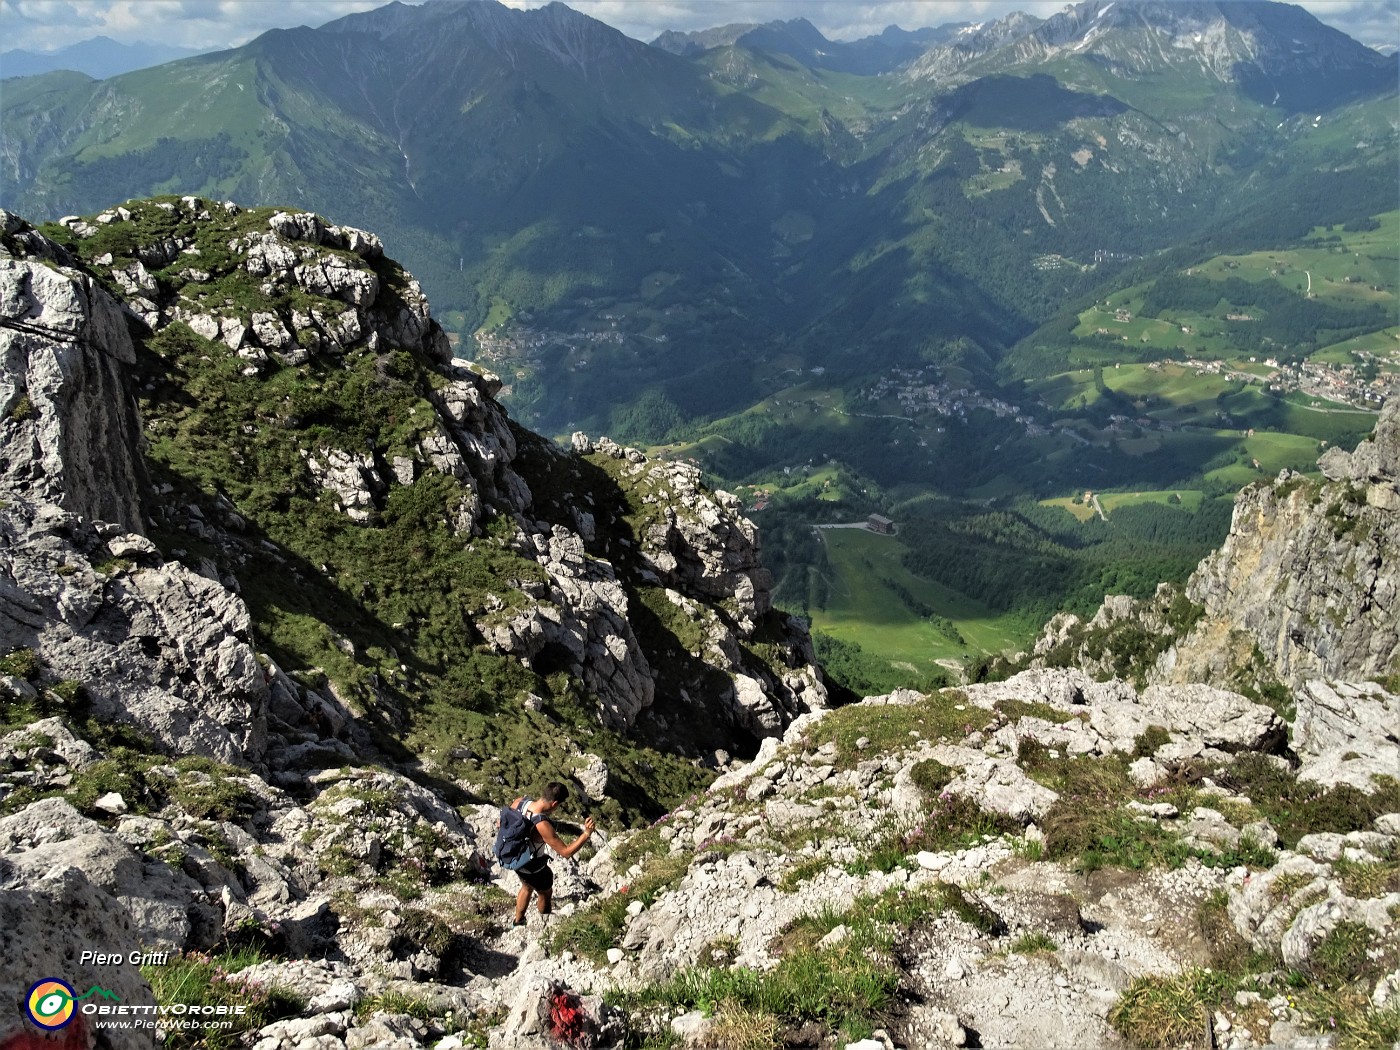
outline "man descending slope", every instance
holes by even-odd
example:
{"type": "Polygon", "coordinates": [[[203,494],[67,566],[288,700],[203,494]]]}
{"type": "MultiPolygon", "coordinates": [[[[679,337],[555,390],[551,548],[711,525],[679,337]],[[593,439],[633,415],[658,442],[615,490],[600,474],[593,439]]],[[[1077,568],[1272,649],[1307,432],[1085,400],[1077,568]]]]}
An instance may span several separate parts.
{"type": "Polygon", "coordinates": [[[548,846],[565,859],[573,856],[593,834],[595,821],[590,817],[585,820],[583,833],[567,847],[558,837],[548,816],[568,798],[568,787],[558,782],[550,782],[537,800],[526,804],[523,795],[501,811],[495,851],[502,866],[516,871],[522,884],[517,896],[514,919],[514,926],[524,926],[526,912],[532,895],[538,894],[538,910],[541,915],[549,915],[552,904],[553,874],[543,847],[548,846]]]}

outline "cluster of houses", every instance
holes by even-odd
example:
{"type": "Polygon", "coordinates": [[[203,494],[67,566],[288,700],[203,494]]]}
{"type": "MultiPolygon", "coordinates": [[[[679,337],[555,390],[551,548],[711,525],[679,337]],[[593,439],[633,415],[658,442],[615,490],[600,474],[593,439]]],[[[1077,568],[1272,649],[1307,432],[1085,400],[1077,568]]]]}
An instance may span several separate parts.
{"type": "Polygon", "coordinates": [[[1388,397],[1400,392],[1400,373],[1378,371],[1368,380],[1359,369],[1350,365],[1335,365],[1304,360],[1300,365],[1281,368],[1271,380],[1270,387],[1280,391],[1296,389],[1313,396],[1378,410],[1388,397]]]}
{"type": "MultiPolygon", "coordinates": [[[[1216,375],[1248,383],[1263,383],[1266,392],[1280,394],[1296,391],[1318,398],[1375,410],[1400,389],[1400,373],[1310,360],[1295,364],[1281,364],[1275,357],[1266,357],[1260,362],[1253,356],[1248,361],[1273,368],[1274,372],[1265,380],[1255,373],[1238,370],[1222,360],[1167,360],[1148,363],[1147,367],[1154,371],[1170,365],[1191,369],[1197,376],[1216,375]]],[[[1362,351],[1360,356],[1380,366],[1383,359],[1362,351]]]]}
{"type": "Polygon", "coordinates": [[[999,418],[1011,418],[1025,427],[1031,436],[1042,436],[1049,431],[1039,424],[1021,408],[1006,401],[970,388],[952,386],[938,380],[938,370],[931,368],[925,369],[896,368],[860,393],[857,401],[872,405],[888,404],[890,400],[896,401],[902,413],[911,420],[929,413],[965,421],[969,410],[980,409],[992,412],[999,418]]]}
{"type": "MultiPolygon", "coordinates": [[[[595,346],[604,344],[623,345],[625,334],[617,329],[615,320],[611,329],[581,330],[569,333],[553,330],[511,325],[475,332],[474,337],[477,347],[477,359],[495,362],[532,358],[546,347],[563,346],[571,351],[579,351],[585,346],[595,346]]],[[[584,359],[574,363],[576,367],[586,366],[588,362],[584,359]]]]}

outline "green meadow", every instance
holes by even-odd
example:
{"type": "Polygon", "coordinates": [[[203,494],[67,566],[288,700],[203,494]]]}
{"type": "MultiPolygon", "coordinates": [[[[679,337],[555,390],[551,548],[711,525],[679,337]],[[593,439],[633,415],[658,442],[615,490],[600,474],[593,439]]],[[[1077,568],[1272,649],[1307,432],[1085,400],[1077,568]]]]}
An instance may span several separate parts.
{"type": "MultiPolygon", "coordinates": [[[[1199,509],[1205,497],[1204,491],[1193,489],[1124,492],[1098,492],[1099,502],[1106,516],[1111,517],[1114,511],[1124,507],[1154,504],[1165,506],[1179,506],[1194,513],[1199,509]]],[[[1096,513],[1091,504],[1084,502],[1080,494],[1075,496],[1054,498],[1038,501],[1041,506],[1061,508],[1081,522],[1089,521],[1096,513]]]]}
{"type": "Polygon", "coordinates": [[[1274,281],[1315,298],[1352,302],[1395,302],[1397,290],[1397,259],[1400,242],[1400,210],[1376,216],[1377,229],[1353,232],[1338,228],[1314,228],[1300,247],[1215,257],[1189,272],[1219,280],[1235,277],[1251,282],[1274,281]]]}
{"type": "Polygon", "coordinates": [[[981,604],[946,587],[910,574],[901,561],[906,548],[898,536],[883,536],[861,529],[820,529],[826,555],[827,595],[824,607],[810,609],[813,629],[844,641],[856,643],[872,656],[887,661],[891,666],[910,665],[921,674],[935,671],[939,659],[964,659],[971,654],[996,651],[1025,641],[1025,623],[1011,615],[994,613],[981,604]],[[905,599],[888,580],[954,623],[963,644],[910,609],[905,599]]]}
{"type": "Polygon", "coordinates": [[[1101,493],[1099,498],[1106,514],[1110,515],[1119,508],[1144,504],[1178,505],[1193,512],[1198,510],[1205,495],[1201,490],[1171,490],[1117,493],[1101,493]]]}
{"type": "Polygon", "coordinates": [[[1116,353],[1131,361],[1171,355],[1224,358],[1241,367],[1251,354],[1244,347],[1255,347],[1257,357],[1303,347],[1309,356],[1336,364],[1356,364],[1360,352],[1393,357],[1398,349],[1393,322],[1400,282],[1400,210],[1373,216],[1374,229],[1314,228],[1298,245],[1241,254],[1216,256],[1179,271],[1167,282],[1215,282],[1221,287],[1218,299],[1198,291],[1184,298],[1162,295],[1160,278],[1119,289],[1080,312],[1070,333],[1075,342],[1068,350],[1071,363],[1111,362],[1116,353]],[[1315,326],[1306,322],[1307,310],[1320,319],[1315,326]],[[1367,307],[1383,310],[1378,316],[1363,313],[1367,307]],[[1356,333],[1355,325],[1374,329],[1356,333]]]}

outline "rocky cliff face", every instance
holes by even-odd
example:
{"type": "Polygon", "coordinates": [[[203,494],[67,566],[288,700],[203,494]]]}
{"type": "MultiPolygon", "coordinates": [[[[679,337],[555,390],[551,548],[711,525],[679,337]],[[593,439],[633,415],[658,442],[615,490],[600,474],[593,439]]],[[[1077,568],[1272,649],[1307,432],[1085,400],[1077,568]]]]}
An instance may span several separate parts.
{"type": "Polygon", "coordinates": [[[143,472],[139,452],[139,426],[123,368],[134,363],[135,354],[119,304],[90,275],[75,268],[67,254],[6,213],[0,243],[0,361],[0,484],[88,518],[119,524],[138,534],[145,531],[137,494],[143,472]]]}
{"type": "Polygon", "coordinates": [[[1400,574],[1393,557],[1400,544],[1400,404],[1392,400],[1380,414],[1373,434],[1352,453],[1330,448],[1318,462],[1324,478],[1318,483],[1291,472],[1244,490],[1237,498],[1230,533],[1220,548],[1201,562],[1183,590],[1164,585],[1150,601],[1111,595],[1089,621],[1065,613],[1052,619],[1023,662],[1040,667],[1080,667],[1103,677],[1131,677],[1143,682],[1214,682],[1270,694],[1279,706],[1306,701],[1305,684],[1312,680],[1391,681],[1400,670],[1400,574]]]}
{"type": "Polygon", "coordinates": [[[1204,560],[1186,586],[1187,596],[1205,609],[1202,618],[1161,662],[1158,676],[1167,681],[1209,680],[1231,670],[1230,663],[1248,662],[1256,649],[1281,678],[1296,686],[1311,678],[1367,679],[1400,673],[1400,568],[1393,559],[1400,548],[1400,401],[1392,400],[1383,411],[1372,437],[1351,453],[1330,449],[1319,462],[1326,480],[1319,486],[1294,475],[1281,476],[1274,484],[1249,487],[1237,500],[1230,533],[1218,552],[1204,560]]]}

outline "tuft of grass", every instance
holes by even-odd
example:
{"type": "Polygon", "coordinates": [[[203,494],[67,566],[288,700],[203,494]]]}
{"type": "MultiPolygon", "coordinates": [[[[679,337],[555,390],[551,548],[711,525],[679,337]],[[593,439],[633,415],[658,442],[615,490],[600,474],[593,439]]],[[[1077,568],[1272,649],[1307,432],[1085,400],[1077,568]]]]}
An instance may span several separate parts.
{"type": "Polygon", "coordinates": [[[218,821],[236,821],[251,814],[261,807],[261,800],[250,789],[230,778],[228,774],[241,772],[231,767],[216,774],[186,773],[170,787],[168,794],[169,801],[194,818],[218,821]]]}
{"type": "MultiPolygon", "coordinates": [[[[1034,739],[1024,738],[1018,743],[1018,760],[1032,778],[1061,795],[1040,822],[1045,835],[1045,853],[1049,858],[1073,860],[1082,872],[1114,867],[1136,870],[1159,866],[1176,867],[1193,857],[1210,866],[1232,866],[1269,867],[1275,854],[1250,838],[1242,838],[1234,848],[1216,851],[1189,846],[1178,834],[1154,821],[1147,821],[1123,807],[1141,794],[1128,773],[1126,757],[1118,755],[1096,758],[1087,756],[1051,758],[1049,749],[1034,739]]],[[[1174,790],[1178,804],[1190,804],[1192,789],[1183,785],[1174,790]]]]}
{"type": "Polygon", "coordinates": [[[661,837],[659,828],[653,827],[637,833],[617,845],[612,852],[613,866],[619,871],[625,871],[637,862],[667,852],[667,844],[661,837]]]}
{"type": "Polygon", "coordinates": [[[940,894],[946,908],[951,911],[960,919],[986,935],[996,937],[1003,935],[1008,927],[1000,915],[978,898],[971,896],[954,884],[948,883],[940,886],[940,894]]]}
{"type": "Polygon", "coordinates": [[[1222,1000],[1231,985],[1230,979],[1222,973],[1202,968],[1191,968],[1173,975],[1146,975],[1133,981],[1109,1014],[1109,1022],[1130,1041],[1144,1047],[1174,1047],[1194,1043],[1200,1039],[1210,1021],[1210,1009],[1222,1000]]]}
{"type": "Polygon", "coordinates": [[[142,975],[150,984],[157,1003],[162,1006],[178,1003],[214,1007],[245,1007],[245,1013],[220,1016],[232,1022],[230,1029],[185,1030],[174,1028],[165,1031],[162,1045],[173,1050],[229,1050],[242,1045],[257,1030],[279,1019],[298,1016],[304,1007],[304,1000],[281,987],[267,987],[238,979],[237,972],[263,960],[260,952],[248,949],[214,956],[197,953],[183,953],[171,959],[166,965],[141,967],[142,975]]]}
{"type": "Polygon", "coordinates": [[[442,1016],[426,1000],[399,992],[387,990],[381,993],[362,998],[356,1006],[354,1011],[357,1024],[362,1024],[377,1012],[408,1015],[422,1021],[432,1022],[442,1016]]]}
{"type": "Polygon", "coordinates": [[[41,671],[41,665],[37,656],[31,648],[15,648],[0,658],[0,674],[16,677],[31,681],[37,678],[41,671]]]}
{"type": "Polygon", "coordinates": [[[1285,846],[1292,848],[1303,835],[1320,832],[1347,832],[1372,826],[1376,818],[1387,813],[1400,811],[1400,779],[1393,777],[1375,777],[1375,791],[1367,794],[1346,783],[1327,788],[1311,782],[1299,780],[1293,770],[1281,768],[1263,754],[1249,753],[1238,757],[1232,764],[1218,771],[1216,778],[1222,787],[1249,797],[1254,805],[1275,828],[1285,846]]]}
{"type": "MultiPolygon", "coordinates": [[[[857,900],[844,912],[831,907],[799,919],[783,936],[780,962],[768,971],[700,965],[682,970],[666,981],[632,991],[611,993],[610,1000],[630,1012],[645,1013],[659,1006],[674,1009],[702,1009],[716,1017],[735,1009],[756,1020],[759,1034],[768,1032],[767,1018],[775,1019],[783,1027],[817,1022],[837,1037],[838,1044],[868,1037],[893,1002],[900,975],[894,955],[895,942],[903,931],[950,907],[946,886],[912,892],[899,890],[857,900]],[[816,943],[838,925],[848,926],[848,936],[836,944],[820,949],[816,943]]],[[[721,1037],[715,1045],[729,1047],[751,1030],[741,1025],[732,1035],[721,1037]]]]}
{"type": "Polygon", "coordinates": [[[927,795],[936,796],[957,776],[955,770],[931,758],[916,763],[910,770],[910,780],[927,795]]]}
{"type": "Polygon", "coordinates": [[[1400,892],[1400,857],[1391,856],[1376,862],[1359,862],[1342,859],[1333,862],[1333,872],[1339,879],[1346,893],[1350,896],[1365,900],[1381,897],[1388,893],[1400,892]]]}
{"type": "Polygon", "coordinates": [[[1400,1004],[1375,1009],[1365,1002],[1359,1009],[1345,1009],[1351,1003],[1344,1003],[1343,1008],[1328,1015],[1337,1019],[1337,1028],[1339,1039],[1339,1050],[1363,1050],[1374,1047],[1392,1047],[1400,1042],[1400,1004]]]}
{"type": "Polygon", "coordinates": [[[959,795],[944,793],[938,796],[914,826],[901,834],[892,845],[906,856],[921,851],[939,852],[974,845],[987,836],[1011,835],[1021,831],[1021,823],[1005,815],[980,809],[976,802],[959,795]]]}
{"type": "Polygon", "coordinates": [[[1030,717],[1057,724],[1063,724],[1075,719],[1074,715],[1042,702],[1029,702],[1011,698],[997,700],[993,709],[1011,721],[1024,717],[1030,717]]]}
{"type": "Polygon", "coordinates": [[[908,747],[914,732],[923,739],[960,741],[969,734],[989,728],[997,716],[966,702],[966,696],[955,689],[929,695],[910,705],[852,705],[830,712],[814,729],[806,745],[813,749],[830,742],[837,744],[837,769],[850,769],[867,757],[908,747]],[[864,750],[856,746],[861,737],[869,742],[864,750]]]}
{"type": "Polygon", "coordinates": [[[1023,935],[1010,945],[1009,951],[1014,953],[1031,954],[1048,952],[1052,953],[1058,951],[1058,946],[1054,940],[1043,932],[1037,931],[1023,935]]]}
{"type": "Polygon", "coordinates": [[[782,1044],[779,1038],[782,1027],[781,1019],[769,1013],[751,1011],[736,999],[725,999],[715,1007],[713,1024],[709,1034],[716,1045],[737,1050],[777,1050],[782,1044]]]}
{"type": "Polygon", "coordinates": [[[802,883],[814,877],[831,866],[831,861],[825,857],[819,856],[802,861],[785,871],[777,885],[779,891],[785,893],[794,893],[802,883]]]}
{"type": "Polygon", "coordinates": [[[37,412],[27,392],[21,394],[10,409],[9,418],[16,423],[28,420],[36,416],[37,412]]]}
{"type": "Polygon", "coordinates": [[[1170,733],[1166,728],[1155,725],[1150,725],[1135,739],[1133,753],[1135,757],[1150,757],[1160,748],[1170,742],[1170,733]]]}
{"type": "Polygon", "coordinates": [[[1374,938],[1373,932],[1365,923],[1341,922],[1315,945],[1306,967],[1308,975],[1315,980],[1329,986],[1350,984],[1368,973],[1372,968],[1369,954],[1374,938]]]}
{"type": "Polygon", "coordinates": [[[1197,924],[1208,950],[1211,969],[1240,978],[1273,968],[1279,962],[1274,956],[1259,952],[1240,936],[1228,914],[1228,894],[1222,890],[1214,893],[1201,904],[1197,911],[1197,924]]]}

